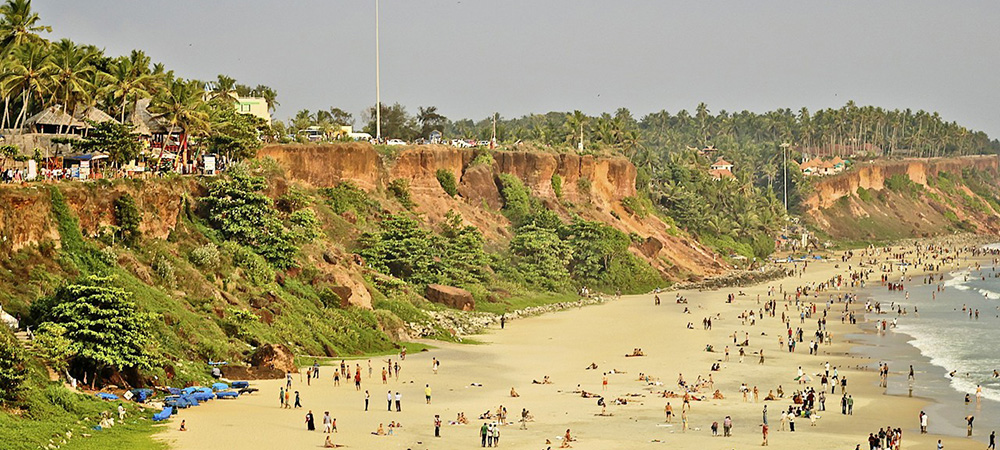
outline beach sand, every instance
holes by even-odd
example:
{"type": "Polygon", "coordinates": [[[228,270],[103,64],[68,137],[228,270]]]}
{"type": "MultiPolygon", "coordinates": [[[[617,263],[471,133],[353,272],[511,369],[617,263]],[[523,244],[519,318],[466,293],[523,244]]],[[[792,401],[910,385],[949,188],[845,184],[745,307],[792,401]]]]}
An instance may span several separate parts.
{"type": "MultiPolygon", "coordinates": [[[[841,304],[835,304],[827,320],[835,344],[820,346],[820,355],[809,356],[806,346],[817,325],[815,317],[800,325],[794,305],[789,310],[793,327],[802,326],[806,337],[793,354],[778,348],[778,337],[786,330],[780,319],[785,304],[778,298],[778,316],[758,319],[755,326],[743,325],[737,316],[745,310],[763,308],[769,285],[791,290],[808,282],[826,281],[837,274],[846,274],[846,266],[832,262],[812,262],[803,276],[778,280],[757,286],[700,292],[680,291],[690,303],[674,304],[674,292],[661,293],[662,305],[654,306],[652,295],[626,296],[608,303],[508,322],[505,330],[496,329],[475,338],[484,345],[466,345],[432,342],[438,349],[406,356],[399,379],[382,385],[380,373],[384,358],[371,358],[375,377],[367,379],[367,359],[347,361],[361,364],[364,379],[359,393],[349,381],[333,387],[333,367],[323,367],[320,378],[309,386],[295,373],[293,389],[301,392],[304,409],[279,409],[278,391],[284,380],[254,382],[261,392],[234,400],[220,400],[182,411],[168,423],[160,437],[178,449],[225,449],[321,448],[325,435],[320,431],[306,431],[304,416],[311,409],[321,430],[324,410],[336,418],[339,432],[332,436],[335,443],[351,448],[420,449],[453,449],[479,447],[480,413],[505,406],[512,424],[501,427],[500,446],[510,448],[558,448],[567,427],[577,440],[572,448],[601,449],[663,448],[699,449],[760,447],[763,400],[768,391],[783,385],[786,398],[767,402],[771,447],[779,449],[842,449],[867,448],[867,434],[887,426],[903,428],[903,448],[932,448],[942,438],[947,449],[983,448],[981,441],[989,432],[985,419],[977,430],[977,440],[918,434],[917,412],[927,403],[921,399],[884,395],[874,371],[853,369],[872,361],[847,354],[853,345],[844,339],[859,327],[840,324],[841,304]],[[827,396],[827,409],[813,428],[807,419],[797,418],[795,432],[779,431],[779,412],[791,405],[791,393],[801,387],[794,379],[799,365],[809,374],[820,373],[827,360],[849,379],[848,390],[856,400],[852,417],[840,414],[840,393],[827,396]],[[651,394],[645,383],[637,380],[640,372],[659,378],[665,384],[656,388],[678,391],[676,380],[681,373],[688,382],[710,375],[727,399],[698,401],[689,412],[690,429],[682,433],[680,421],[682,398],[665,399],[651,394]],[[713,437],[709,429],[713,420],[721,425],[726,415],[733,417],[733,437],[713,437]],[[601,416],[597,400],[571,393],[579,384],[584,390],[605,395],[609,416],[601,416]],[[732,333],[749,333],[748,355],[741,365],[732,333]],[[402,412],[386,412],[386,390],[403,393],[402,412]],[[759,387],[761,402],[744,402],[738,391],[741,383],[759,387]],[[391,436],[375,436],[370,433],[393,420],[404,425],[391,436]],[[730,345],[731,357],[718,372],[710,372],[711,364],[722,359],[724,346],[730,345]],[[522,431],[517,423],[523,407],[535,417],[522,431]],[[671,427],[664,423],[664,406],[669,400],[676,415],[671,427]],[[444,423],[440,438],[433,437],[433,415],[440,414],[444,423]],[[613,369],[627,373],[609,375],[608,391],[602,391],[602,373],[613,369]],[[701,319],[718,314],[711,331],[702,330],[701,319]],[[645,396],[629,398],[629,405],[615,406],[613,400],[631,393],[645,396]],[[471,422],[467,425],[448,425],[462,411],[471,422]],[[424,384],[432,386],[432,404],[424,404],[424,384]],[[742,290],[746,295],[727,305],[725,296],[742,290]],[[365,388],[371,392],[370,412],[363,411],[365,388]],[[433,374],[431,357],[441,360],[440,372],[433,374]],[[626,358],[637,346],[648,356],[626,358]],[[554,384],[532,385],[548,374],[554,384]],[[760,366],[756,353],[763,348],[767,360],[760,366]],[[176,431],[181,419],[186,419],[188,431],[176,431]],[[713,344],[715,353],[705,352],[705,344],[713,344]],[[512,386],[521,396],[510,398],[512,386]],[[593,362],[597,370],[584,369],[593,362]]],[[[823,292],[815,299],[820,310],[831,292],[823,292]]],[[[894,367],[894,377],[905,377],[902,367],[894,367]]],[[[810,385],[819,389],[819,376],[810,385]]],[[[878,272],[868,282],[877,284],[878,272]]]]}

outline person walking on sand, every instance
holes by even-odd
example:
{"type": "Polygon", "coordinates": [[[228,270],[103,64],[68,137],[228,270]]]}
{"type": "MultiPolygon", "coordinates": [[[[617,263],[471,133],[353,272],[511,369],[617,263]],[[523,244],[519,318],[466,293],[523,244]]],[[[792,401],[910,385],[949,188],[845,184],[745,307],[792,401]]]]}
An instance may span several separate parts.
{"type": "Polygon", "coordinates": [[[328,410],[327,412],[324,412],[323,422],[324,428],[324,433],[328,434],[331,433],[332,429],[332,419],[328,410]]]}
{"type": "Polygon", "coordinates": [[[604,373],[602,381],[602,388],[605,392],[607,390],[608,380],[607,373],[604,373]]]}
{"type": "Polygon", "coordinates": [[[305,418],[305,422],[307,426],[307,430],[310,431],[315,431],[315,425],[314,418],[313,414],[311,410],[309,410],[306,415],[305,418]]]}
{"type": "Polygon", "coordinates": [[[763,441],[761,445],[764,446],[768,446],[768,433],[769,429],[767,424],[762,424],[762,429],[763,441]]]}
{"type": "Polygon", "coordinates": [[[854,402],[853,398],[850,394],[847,401],[848,403],[848,415],[853,415],[853,410],[854,402]]]}
{"type": "Polygon", "coordinates": [[[285,396],[284,387],[279,387],[279,406],[283,409],[285,405],[285,396]]]}
{"type": "Polygon", "coordinates": [[[987,450],[994,450],[996,449],[995,442],[996,434],[995,436],[995,431],[991,431],[991,433],[989,437],[989,441],[988,445],[987,450]]]}
{"type": "Polygon", "coordinates": [[[487,441],[487,436],[489,432],[488,425],[484,422],[480,430],[481,442],[481,447],[486,447],[487,441]]]}
{"type": "Polygon", "coordinates": [[[300,402],[300,395],[299,391],[295,391],[294,409],[301,408],[302,408],[302,406],[300,402]]]}
{"type": "Polygon", "coordinates": [[[425,386],[425,396],[426,404],[430,404],[431,402],[431,389],[427,383],[425,386]]]}
{"type": "Polygon", "coordinates": [[[668,401],[665,407],[665,414],[666,418],[665,422],[667,423],[671,423],[672,421],[673,410],[671,405],[668,401]]]}
{"type": "Polygon", "coordinates": [[[921,411],[919,415],[920,433],[923,434],[927,434],[927,427],[928,419],[927,414],[923,411],[921,411]]]}
{"type": "Polygon", "coordinates": [[[688,420],[687,413],[686,411],[682,411],[681,419],[682,421],[682,432],[686,432],[688,428],[688,420]]]}
{"type": "Polygon", "coordinates": [[[286,390],[285,393],[284,408],[288,409],[291,408],[291,400],[290,396],[291,392],[288,390],[286,390]]]}
{"type": "Polygon", "coordinates": [[[768,425],[767,409],[767,405],[765,404],[763,408],[762,415],[762,422],[764,425],[768,425]]]}
{"type": "Polygon", "coordinates": [[[725,416],[723,423],[724,438],[725,437],[731,437],[731,431],[733,423],[731,417],[729,416],[725,416]]]}
{"type": "Polygon", "coordinates": [[[785,431],[786,427],[787,417],[786,413],[783,411],[780,412],[779,423],[779,427],[780,425],[779,431],[785,431]]]}

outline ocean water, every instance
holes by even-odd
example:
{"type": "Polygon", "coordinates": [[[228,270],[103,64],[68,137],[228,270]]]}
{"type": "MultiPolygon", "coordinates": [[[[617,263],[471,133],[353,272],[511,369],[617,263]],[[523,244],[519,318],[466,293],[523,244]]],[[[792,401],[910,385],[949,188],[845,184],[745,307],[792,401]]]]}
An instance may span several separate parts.
{"type": "MultiPolygon", "coordinates": [[[[976,415],[976,436],[981,439],[1000,423],[1000,378],[994,376],[994,370],[1000,371],[1000,277],[1000,268],[985,264],[980,270],[968,269],[946,274],[943,282],[936,279],[932,284],[923,284],[923,277],[916,277],[905,283],[906,292],[890,292],[882,286],[869,287],[867,295],[871,300],[881,302],[883,311],[903,307],[907,313],[903,316],[896,311],[867,315],[866,332],[854,340],[865,345],[861,352],[877,360],[889,362],[891,372],[887,395],[924,397],[933,403],[927,407],[931,432],[957,436],[965,436],[964,416],[976,415]],[[875,332],[875,321],[885,320],[890,324],[895,317],[898,325],[883,335],[875,332]],[[906,379],[910,363],[917,373],[912,384],[906,379]],[[976,395],[977,385],[982,387],[982,399],[977,403],[976,395]],[[964,401],[965,394],[971,394],[971,403],[967,405],[964,401]],[[939,284],[943,286],[943,291],[936,291],[939,284]]],[[[917,419],[913,419],[904,429],[917,429],[917,419]]]]}

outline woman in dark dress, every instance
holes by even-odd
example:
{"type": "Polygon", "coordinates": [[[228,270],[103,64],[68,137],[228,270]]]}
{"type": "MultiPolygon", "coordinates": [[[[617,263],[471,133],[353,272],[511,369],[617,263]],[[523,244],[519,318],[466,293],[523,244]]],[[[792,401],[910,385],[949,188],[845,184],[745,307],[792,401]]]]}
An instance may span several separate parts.
{"type": "Polygon", "coordinates": [[[306,414],[306,418],[305,421],[307,425],[307,429],[310,431],[315,431],[315,425],[313,413],[312,414],[311,410],[306,414]]]}

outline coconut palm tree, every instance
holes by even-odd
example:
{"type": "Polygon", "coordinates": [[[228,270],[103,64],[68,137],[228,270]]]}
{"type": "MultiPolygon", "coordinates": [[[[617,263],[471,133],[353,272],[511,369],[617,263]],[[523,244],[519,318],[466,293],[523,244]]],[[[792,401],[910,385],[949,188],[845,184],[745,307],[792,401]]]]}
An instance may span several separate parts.
{"type": "Polygon", "coordinates": [[[150,112],[161,114],[171,128],[181,128],[181,147],[184,151],[186,161],[188,148],[187,141],[189,135],[202,135],[207,134],[209,127],[209,115],[208,106],[203,97],[204,89],[200,82],[175,79],[167,87],[163,94],[155,99],[150,108],[150,112]]]}
{"type": "Polygon", "coordinates": [[[38,24],[40,20],[39,15],[31,10],[31,0],[8,0],[4,5],[0,6],[0,13],[3,17],[0,21],[0,47],[5,55],[9,54],[13,48],[28,42],[41,43],[46,41],[38,35],[43,32],[51,32],[51,27],[38,24]]]}
{"type": "Polygon", "coordinates": [[[145,71],[141,68],[141,60],[138,61],[134,58],[121,57],[114,60],[109,67],[108,73],[104,74],[106,84],[103,93],[109,95],[113,101],[120,102],[120,122],[124,123],[129,103],[151,95],[150,91],[155,87],[157,77],[148,71],[148,65],[145,71]],[[140,65],[136,65],[137,61],[140,65]]]}
{"type": "Polygon", "coordinates": [[[215,82],[210,83],[210,93],[213,100],[228,95],[235,90],[236,84],[236,80],[228,76],[219,73],[215,82]]]}
{"type": "Polygon", "coordinates": [[[63,39],[52,46],[52,58],[49,63],[54,73],[54,88],[52,92],[53,100],[59,97],[67,113],[72,115],[77,98],[88,96],[92,89],[89,78],[90,74],[95,70],[91,62],[95,54],[78,46],[68,39],[63,39]]]}
{"type": "Polygon", "coordinates": [[[580,111],[576,110],[571,113],[566,115],[564,127],[567,132],[567,142],[570,143],[575,140],[577,141],[577,146],[578,150],[583,150],[584,130],[588,123],[590,118],[580,111]]]}
{"type": "Polygon", "coordinates": [[[26,116],[32,99],[38,100],[39,104],[44,100],[44,96],[53,86],[55,71],[53,66],[49,64],[51,56],[44,43],[28,42],[14,47],[13,62],[8,72],[3,73],[0,79],[7,81],[20,90],[22,106],[14,125],[16,130],[20,128],[26,116]]]}
{"type": "Polygon", "coordinates": [[[277,100],[277,94],[275,90],[267,86],[263,85],[258,85],[252,90],[255,94],[265,99],[268,105],[269,112],[273,112],[279,104],[277,100]]]}

